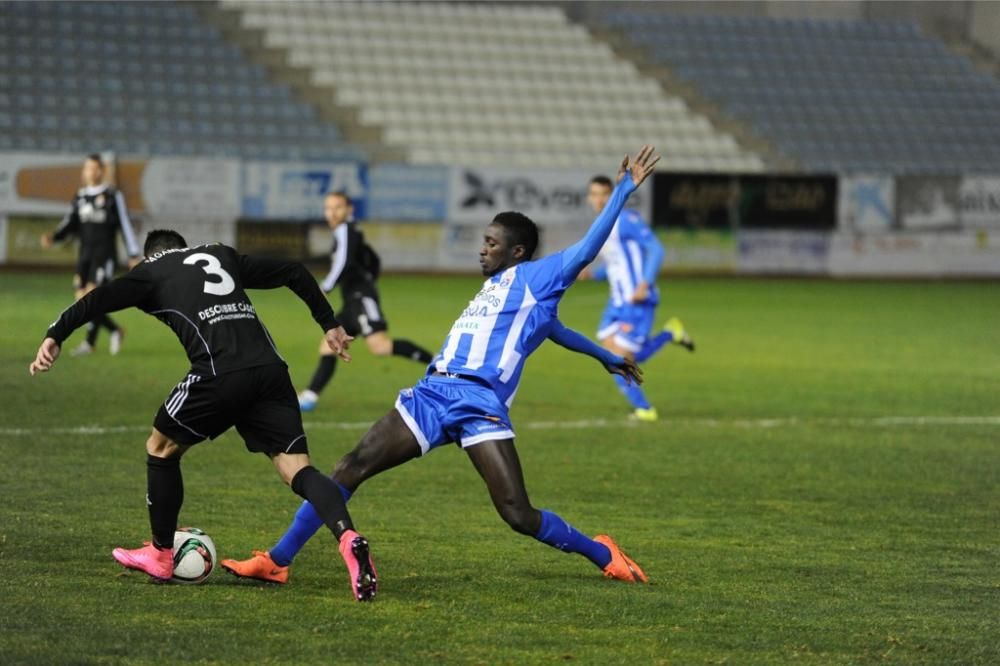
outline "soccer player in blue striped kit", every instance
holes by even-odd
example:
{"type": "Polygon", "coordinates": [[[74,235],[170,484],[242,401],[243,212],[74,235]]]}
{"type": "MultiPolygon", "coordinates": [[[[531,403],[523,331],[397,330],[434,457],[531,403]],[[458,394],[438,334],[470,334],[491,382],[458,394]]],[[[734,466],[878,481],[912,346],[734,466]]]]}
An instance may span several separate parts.
{"type": "MultiPolygon", "coordinates": [[[[669,343],[674,343],[694,352],[694,343],[679,319],[672,316],[655,336],[649,336],[660,296],[655,282],[665,254],[662,245],[637,211],[627,209],[622,211],[599,254],[600,264],[581,273],[581,278],[605,280],[609,283],[609,299],[598,328],[597,336],[605,348],[612,352],[640,363],[645,362],[669,343]]],[[[657,410],[650,404],[640,385],[624,382],[621,377],[615,377],[619,389],[633,407],[632,417],[638,420],[649,422],[658,420],[657,410]]],[[[607,176],[595,176],[588,185],[588,200],[595,212],[603,210],[612,193],[613,183],[607,176]]]]}
{"type": "MultiPolygon", "coordinates": [[[[614,192],[584,238],[570,247],[539,260],[530,261],[538,242],[537,226],[527,217],[517,212],[500,212],[486,229],[479,262],[487,281],[452,326],[441,350],[428,367],[428,374],[415,386],[400,392],[394,408],[371,427],[356,447],[337,463],[332,476],[346,499],[367,479],[453,441],[460,444],[485,482],[497,512],[511,528],[562,551],[580,554],[596,565],[607,577],[632,582],[648,582],[645,573],[606,535],[587,537],[554,512],[535,509],[529,501],[514,440],[515,434],[508,414],[526,359],[546,338],[599,359],[609,371],[637,380],[642,379],[635,363],[613,354],[563,326],[557,319],[558,303],[584,267],[593,261],[606,241],[629,195],[651,174],[657,161],[651,146],[644,146],[632,161],[627,155],[622,162],[614,192]]],[[[248,561],[224,560],[221,565],[236,575],[281,583],[287,582],[290,562],[322,523],[308,502],[303,502],[285,536],[268,552],[256,551],[248,561]]]]}

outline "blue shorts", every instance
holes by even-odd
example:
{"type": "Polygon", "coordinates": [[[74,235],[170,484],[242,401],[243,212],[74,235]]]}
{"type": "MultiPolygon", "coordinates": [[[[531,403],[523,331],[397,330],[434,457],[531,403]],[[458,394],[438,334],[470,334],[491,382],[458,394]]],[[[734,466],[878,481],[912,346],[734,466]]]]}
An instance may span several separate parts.
{"type": "Polygon", "coordinates": [[[602,341],[611,337],[618,346],[633,353],[638,353],[646,341],[654,322],[655,317],[656,303],[649,303],[629,304],[618,306],[609,303],[602,316],[598,329],[597,338],[602,341]]]}
{"type": "Polygon", "coordinates": [[[434,375],[429,375],[420,380],[414,387],[400,391],[395,407],[419,443],[423,454],[443,444],[458,442],[464,448],[486,441],[511,439],[515,437],[510,421],[508,409],[490,388],[466,379],[434,375]]]}

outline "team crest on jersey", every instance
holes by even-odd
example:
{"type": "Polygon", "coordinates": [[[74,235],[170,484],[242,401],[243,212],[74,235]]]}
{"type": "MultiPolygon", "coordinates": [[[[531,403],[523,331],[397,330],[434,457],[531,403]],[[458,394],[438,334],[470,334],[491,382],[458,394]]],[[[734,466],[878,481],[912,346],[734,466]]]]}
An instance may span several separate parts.
{"type": "Polygon", "coordinates": [[[99,208],[104,206],[105,202],[105,194],[101,194],[96,197],[94,201],[94,205],[99,208]]]}

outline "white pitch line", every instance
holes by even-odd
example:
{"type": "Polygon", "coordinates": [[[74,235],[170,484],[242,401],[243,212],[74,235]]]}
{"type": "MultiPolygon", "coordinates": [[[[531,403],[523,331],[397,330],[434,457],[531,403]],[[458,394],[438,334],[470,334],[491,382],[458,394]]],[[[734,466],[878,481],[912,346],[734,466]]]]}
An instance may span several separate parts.
{"type": "MultiPolygon", "coordinates": [[[[751,419],[733,418],[666,418],[656,426],[651,426],[624,419],[594,419],[526,422],[515,426],[526,430],[582,430],[630,427],[701,427],[711,428],[730,427],[752,429],[764,429],[808,425],[871,427],[948,426],[1000,426],[1000,416],[894,416],[872,417],[785,417],[751,419]]],[[[86,425],[46,428],[0,428],[0,436],[75,435],[99,435],[135,432],[148,432],[151,425],[123,425],[111,426],[86,425]]],[[[303,423],[306,429],[326,429],[352,431],[365,430],[373,423],[368,421],[360,422],[315,421],[303,423]]]]}

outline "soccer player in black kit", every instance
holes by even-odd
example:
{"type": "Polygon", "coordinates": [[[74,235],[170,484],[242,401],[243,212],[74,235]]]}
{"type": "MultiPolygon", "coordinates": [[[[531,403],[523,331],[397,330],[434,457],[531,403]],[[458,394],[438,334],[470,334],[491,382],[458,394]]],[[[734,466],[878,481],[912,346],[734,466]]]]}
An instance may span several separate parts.
{"type": "Polygon", "coordinates": [[[71,306],[51,325],[30,368],[31,375],[50,369],[59,356],[60,345],[75,329],[105,313],[134,306],[158,319],[174,330],[190,359],[191,369],[158,409],[147,445],[147,502],[153,538],[142,547],[131,550],[116,547],[112,556],[125,567],[142,571],[162,581],[173,576],[172,546],[184,493],[179,459],[188,448],[207,439],[214,439],[234,425],[250,451],[266,453],[282,478],[299,496],[309,499],[339,542],[339,549],[349,570],[353,594],[360,602],[375,598],[377,580],[367,541],[354,530],[339,485],[310,465],[300,413],[286,365],[244,290],[288,287],[307,304],[333,353],[348,361],[350,340],[311,274],[299,263],[248,257],[221,243],[191,248],[174,230],[150,231],[144,246],[145,260],[123,277],[95,289],[71,306]]]}
{"type": "MultiPolygon", "coordinates": [[[[324,199],[324,219],[333,233],[330,271],[321,284],[323,291],[329,293],[339,284],[344,304],[340,311],[340,319],[349,335],[363,337],[370,352],[377,356],[395,355],[410,359],[426,366],[432,359],[430,352],[408,340],[390,338],[387,333],[388,325],[381,310],[376,283],[380,266],[379,257],[365,241],[362,232],[353,219],[353,206],[345,192],[329,192],[324,199]]],[[[299,405],[303,412],[315,410],[320,394],[335,373],[337,358],[321,340],[320,347],[320,359],[308,388],[299,394],[299,405]]]]}
{"type": "MultiPolygon", "coordinates": [[[[44,248],[51,247],[54,242],[62,241],[71,236],[78,236],[80,243],[78,261],[74,278],[75,298],[80,299],[96,287],[112,280],[117,263],[116,234],[120,230],[130,259],[130,264],[138,260],[139,250],[124,198],[121,193],[104,182],[104,164],[99,155],[93,154],[86,157],[81,174],[83,187],[79,189],[72,202],[71,208],[53,233],[43,235],[41,241],[44,248]]],[[[89,323],[86,340],[72,351],[72,355],[84,355],[93,351],[100,328],[107,328],[110,332],[110,352],[113,356],[119,352],[124,332],[109,316],[102,314],[89,323]]]]}

